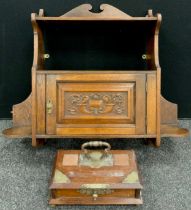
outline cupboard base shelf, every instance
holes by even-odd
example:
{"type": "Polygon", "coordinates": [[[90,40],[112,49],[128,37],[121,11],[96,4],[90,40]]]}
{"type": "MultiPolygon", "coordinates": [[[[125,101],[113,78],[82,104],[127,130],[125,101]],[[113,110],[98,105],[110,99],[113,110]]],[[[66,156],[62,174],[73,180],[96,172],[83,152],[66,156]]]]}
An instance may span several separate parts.
{"type": "MultiPolygon", "coordinates": [[[[40,135],[37,134],[36,137],[39,138],[83,138],[87,138],[85,139],[92,138],[98,138],[102,139],[107,138],[107,139],[120,138],[156,138],[156,134],[150,135],[145,134],[141,135],[101,135],[103,134],[97,135],[70,135],[48,135],[44,134],[40,135]]],[[[18,127],[14,127],[6,129],[3,131],[3,135],[8,138],[31,138],[32,134],[32,131],[31,126],[22,126],[18,127]]],[[[180,128],[174,125],[161,125],[161,137],[185,137],[189,135],[189,133],[188,129],[182,128],[180,128]]]]}

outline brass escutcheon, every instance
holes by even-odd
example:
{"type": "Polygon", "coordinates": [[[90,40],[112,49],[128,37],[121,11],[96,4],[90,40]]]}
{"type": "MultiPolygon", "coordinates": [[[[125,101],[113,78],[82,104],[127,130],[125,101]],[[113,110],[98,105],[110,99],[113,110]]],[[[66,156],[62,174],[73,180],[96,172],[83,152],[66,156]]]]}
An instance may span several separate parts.
{"type": "Polygon", "coordinates": [[[52,113],[53,104],[52,103],[49,99],[46,105],[47,113],[50,114],[52,113]]]}
{"type": "Polygon", "coordinates": [[[97,200],[98,196],[101,195],[111,194],[114,190],[110,188],[110,185],[108,184],[84,184],[80,186],[79,192],[82,194],[91,195],[94,201],[97,200]]]}

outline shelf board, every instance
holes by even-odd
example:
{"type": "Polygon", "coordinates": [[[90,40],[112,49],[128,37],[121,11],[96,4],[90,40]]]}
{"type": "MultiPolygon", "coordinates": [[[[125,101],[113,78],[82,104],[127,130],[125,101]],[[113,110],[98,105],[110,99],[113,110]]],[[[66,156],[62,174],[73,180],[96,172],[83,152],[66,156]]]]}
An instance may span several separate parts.
{"type": "Polygon", "coordinates": [[[64,16],[58,17],[39,17],[39,16],[35,18],[38,21],[157,21],[157,17],[134,17],[128,18],[130,17],[124,18],[126,17],[121,18],[113,17],[106,18],[100,17],[62,17],[64,16]]]}
{"type": "Polygon", "coordinates": [[[3,132],[2,132],[5,137],[12,138],[23,138],[28,137],[30,138],[32,134],[32,131],[31,126],[22,126],[20,127],[14,127],[3,130],[3,132]]]}
{"type": "Polygon", "coordinates": [[[104,73],[107,74],[111,74],[109,73],[116,74],[128,74],[126,73],[130,74],[133,73],[131,74],[139,73],[137,74],[142,73],[140,74],[144,73],[151,74],[156,73],[156,70],[46,70],[48,69],[44,70],[42,70],[40,69],[35,71],[39,74],[61,74],[65,73],[76,74],[78,73],[83,74],[89,74],[93,73],[94,74],[96,73],[101,74],[99,73],[104,74],[104,73]]]}
{"type": "MultiPolygon", "coordinates": [[[[157,136],[153,134],[154,135],[99,135],[93,136],[89,135],[84,136],[78,135],[67,135],[63,136],[55,135],[37,135],[37,138],[95,138],[93,137],[98,138],[154,138],[157,136]]],[[[15,127],[9,128],[3,131],[4,136],[8,137],[9,138],[27,138],[25,137],[31,138],[31,135],[32,131],[31,126],[22,126],[20,127],[15,127]]],[[[188,129],[182,128],[172,125],[161,125],[161,137],[185,137],[189,135],[189,133],[188,129]]]]}
{"type": "Polygon", "coordinates": [[[175,125],[161,125],[161,137],[185,137],[189,135],[189,130],[184,128],[180,128],[175,125]]]}

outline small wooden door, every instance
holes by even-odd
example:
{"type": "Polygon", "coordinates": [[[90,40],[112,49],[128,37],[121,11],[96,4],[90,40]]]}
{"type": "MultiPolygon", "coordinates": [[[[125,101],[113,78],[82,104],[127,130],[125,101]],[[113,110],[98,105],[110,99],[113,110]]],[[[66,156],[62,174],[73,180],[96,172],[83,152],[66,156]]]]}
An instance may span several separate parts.
{"type": "Polygon", "coordinates": [[[109,135],[124,135],[145,134],[145,74],[122,73],[104,72],[92,72],[84,73],[78,71],[76,72],[67,72],[60,74],[48,74],[46,80],[46,103],[47,107],[46,112],[46,134],[69,136],[88,136],[109,135]]]}

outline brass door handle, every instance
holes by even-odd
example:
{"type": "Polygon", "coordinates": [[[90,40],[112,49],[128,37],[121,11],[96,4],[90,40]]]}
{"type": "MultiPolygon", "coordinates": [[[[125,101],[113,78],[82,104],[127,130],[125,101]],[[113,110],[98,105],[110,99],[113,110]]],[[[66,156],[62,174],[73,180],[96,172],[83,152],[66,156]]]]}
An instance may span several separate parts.
{"type": "Polygon", "coordinates": [[[52,103],[50,100],[48,100],[46,106],[47,113],[50,114],[52,113],[53,104],[52,103]]]}

